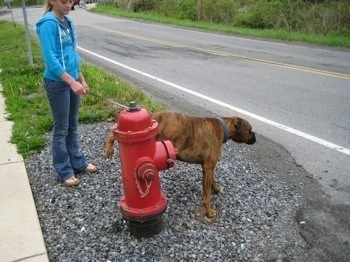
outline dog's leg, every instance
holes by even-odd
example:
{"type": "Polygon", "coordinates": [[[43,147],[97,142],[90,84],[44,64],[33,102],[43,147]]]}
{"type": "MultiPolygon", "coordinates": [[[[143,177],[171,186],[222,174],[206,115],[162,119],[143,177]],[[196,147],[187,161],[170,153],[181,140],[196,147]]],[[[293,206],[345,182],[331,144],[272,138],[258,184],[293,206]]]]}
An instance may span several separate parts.
{"type": "Polygon", "coordinates": [[[113,155],[114,151],[114,146],[113,148],[114,142],[115,140],[114,135],[113,133],[109,133],[107,136],[106,141],[105,153],[104,155],[106,159],[111,159],[113,155]]]}
{"type": "Polygon", "coordinates": [[[214,186],[214,173],[215,165],[206,163],[202,165],[203,177],[202,181],[203,193],[203,204],[206,210],[206,214],[208,218],[211,218],[216,216],[216,212],[215,210],[211,208],[211,191],[214,186]]]}

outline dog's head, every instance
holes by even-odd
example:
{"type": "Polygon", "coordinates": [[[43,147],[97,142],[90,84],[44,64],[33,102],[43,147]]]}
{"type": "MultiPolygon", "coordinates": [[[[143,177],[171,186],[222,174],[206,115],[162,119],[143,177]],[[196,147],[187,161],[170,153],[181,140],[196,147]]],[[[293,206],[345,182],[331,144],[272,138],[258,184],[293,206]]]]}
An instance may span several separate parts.
{"type": "Polygon", "coordinates": [[[238,117],[233,117],[231,118],[226,118],[225,121],[228,127],[229,133],[229,138],[238,143],[254,144],[256,141],[255,133],[253,131],[252,133],[252,128],[248,121],[238,117]]]}

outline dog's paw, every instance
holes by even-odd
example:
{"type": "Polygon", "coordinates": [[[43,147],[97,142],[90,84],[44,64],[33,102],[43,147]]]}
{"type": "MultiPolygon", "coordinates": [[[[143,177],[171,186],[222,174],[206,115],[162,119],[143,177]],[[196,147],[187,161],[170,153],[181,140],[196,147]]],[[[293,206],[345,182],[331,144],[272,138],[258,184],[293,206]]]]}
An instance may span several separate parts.
{"type": "Polygon", "coordinates": [[[215,218],[217,214],[215,210],[213,209],[209,209],[211,210],[207,211],[206,216],[210,219],[215,218]]]}
{"type": "Polygon", "coordinates": [[[104,158],[107,160],[108,159],[112,159],[113,153],[115,152],[106,151],[104,154],[104,158]]]}
{"type": "Polygon", "coordinates": [[[214,212],[214,216],[210,218],[208,217],[206,209],[203,207],[199,207],[201,208],[196,209],[196,219],[203,223],[207,225],[211,225],[211,224],[215,223],[218,217],[218,215],[215,210],[210,209],[214,212]]]}
{"type": "Polygon", "coordinates": [[[213,184],[212,190],[214,194],[218,194],[222,192],[222,188],[218,187],[220,186],[214,185],[213,184]]]}

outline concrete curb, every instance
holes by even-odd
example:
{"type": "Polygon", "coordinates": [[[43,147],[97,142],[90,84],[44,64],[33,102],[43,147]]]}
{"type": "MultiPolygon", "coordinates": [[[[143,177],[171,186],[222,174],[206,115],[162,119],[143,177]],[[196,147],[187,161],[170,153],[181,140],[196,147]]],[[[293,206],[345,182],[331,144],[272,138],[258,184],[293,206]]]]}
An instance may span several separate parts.
{"type": "Polygon", "coordinates": [[[23,261],[30,262],[45,262],[49,261],[45,244],[36,208],[23,159],[17,152],[15,145],[9,142],[12,132],[12,123],[6,119],[5,100],[2,94],[3,89],[0,83],[0,146],[1,150],[0,155],[0,245],[0,261],[5,262],[23,261]]]}

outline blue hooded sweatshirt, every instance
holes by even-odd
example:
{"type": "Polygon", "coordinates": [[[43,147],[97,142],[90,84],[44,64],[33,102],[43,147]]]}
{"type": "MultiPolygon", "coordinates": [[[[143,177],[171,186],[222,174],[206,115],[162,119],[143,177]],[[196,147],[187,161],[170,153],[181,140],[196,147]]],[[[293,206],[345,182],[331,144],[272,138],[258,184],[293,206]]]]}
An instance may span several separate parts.
{"type": "Polygon", "coordinates": [[[36,28],[37,34],[40,40],[43,57],[45,65],[44,77],[51,80],[58,81],[64,81],[59,77],[62,73],[66,72],[76,80],[79,78],[80,64],[80,58],[76,51],[77,40],[75,27],[72,21],[69,17],[65,16],[65,18],[68,22],[70,30],[65,29],[63,25],[60,24],[56,16],[51,12],[46,12],[36,24],[36,28]]]}

